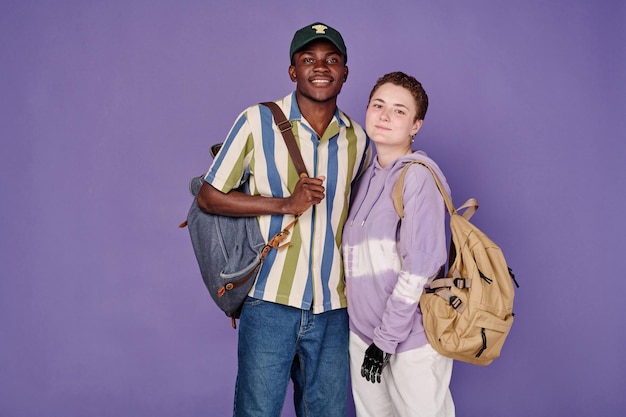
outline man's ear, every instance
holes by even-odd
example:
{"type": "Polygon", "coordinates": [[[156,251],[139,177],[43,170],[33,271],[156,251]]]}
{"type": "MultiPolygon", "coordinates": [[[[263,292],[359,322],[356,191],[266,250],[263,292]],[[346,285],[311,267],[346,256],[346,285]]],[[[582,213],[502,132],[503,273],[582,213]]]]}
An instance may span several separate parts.
{"type": "Polygon", "coordinates": [[[343,82],[346,82],[348,77],[349,69],[346,65],[343,79],[343,82]]]}
{"type": "Polygon", "coordinates": [[[292,82],[296,82],[296,71],[294,66],[292,65],[290,65],[288,69],[289,75],[292,82]]]}

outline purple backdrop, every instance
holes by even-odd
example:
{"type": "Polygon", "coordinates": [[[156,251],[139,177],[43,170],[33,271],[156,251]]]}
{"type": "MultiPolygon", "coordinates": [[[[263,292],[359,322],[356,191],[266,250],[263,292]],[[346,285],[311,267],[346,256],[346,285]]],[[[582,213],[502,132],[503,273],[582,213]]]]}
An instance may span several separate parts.
{"type": "MultiPolygon", "coordinates": [[[[626,408],[626,342],[623,321],[626,280],[621,274],[625,169],[626,10],[624,1],[392,1],[244,2],[222,1],[62,1],[4,0],[0,3],[0,208],[0,415],[10,417],[50,416],[151,417],[230,415],[236,367],[236,335],[225,316],[212,304],[200,278],[186,230],[176,228],[189,207],[188,179],[208,169],[210,145],[223,139],[238,113],[248,104],[284,96],[294,87],[287,75],[289,42],[295,29],[319,19],[341,29],[348,45],[350,74],[339,105],[361,123],[370,87],[381,74],[398,69],[412,74],[423,82],[432,103],[417,142],[446,170],[457,204],[474,195],[482,205],[474,220],[502,247],[521,284],[516,300],[516,322],[500,359],[486,368],[456,363],[452,386],[459,416],[621,416],[626,408]]],[[[295,415],[289,401],[283,416],[295,415]]]]}

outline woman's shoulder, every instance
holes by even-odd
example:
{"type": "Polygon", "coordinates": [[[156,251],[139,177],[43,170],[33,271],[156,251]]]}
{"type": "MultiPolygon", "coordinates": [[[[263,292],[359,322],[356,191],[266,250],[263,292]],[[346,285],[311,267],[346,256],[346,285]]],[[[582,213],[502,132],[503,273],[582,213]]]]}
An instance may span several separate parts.
{"type": "Polygon", "coordinates": [[[448,193],[451,193],[445,176],[438,164],[423,151],[414,151],[414,152],[399,159],[394,166],[392,176],[395,183],[403,172],[405,172],[405,187],[418,188],[426,182],[431,182],[435,183],[434,176],[436,175],[448,193]]]}

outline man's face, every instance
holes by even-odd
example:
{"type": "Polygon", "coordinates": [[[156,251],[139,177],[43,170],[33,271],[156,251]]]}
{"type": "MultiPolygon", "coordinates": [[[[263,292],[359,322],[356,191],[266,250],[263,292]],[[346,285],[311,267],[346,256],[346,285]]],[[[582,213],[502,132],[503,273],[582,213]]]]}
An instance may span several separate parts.
{"type": "Polygon", "coordinates": [[[339,51],[332,43],[325,40],[318,40],[310,43],[294,54],[294,64],[289,67],[289,73],[292,81],[297,82],[296,93],[301,97],[316,102],[326,102],[330,100],[336,99],[341,90],[343,83],[347,80],[348,68],[345,64],[344,58],[339,51]]]}

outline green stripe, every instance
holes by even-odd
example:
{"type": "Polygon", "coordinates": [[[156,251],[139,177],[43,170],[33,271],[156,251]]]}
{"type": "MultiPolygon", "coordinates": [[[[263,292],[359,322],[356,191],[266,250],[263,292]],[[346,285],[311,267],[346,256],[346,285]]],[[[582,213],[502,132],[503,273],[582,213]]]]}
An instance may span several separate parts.
{"type": "Polygon", "coordinates": [[[291,233],[291,243],[287,250],[288,251],[286,255],[284,265],[281,272],[281,276],[277,292],[279,296],[284,296],[289,298],[293,287],[296,275],[295,273],[300,257],[300,252],[302,245],[302,238],[300,231],[299,222],[293,226],[291,233]]]}
{"type": "MultiPolygon", "coordinates": [[[[250,153],[254,146],[253,143],[253,137],[250,133],[247,138],[246,144],[245,148],[241,151],[236,160],[232,166],[235,167],[243,167],[243,162],[247,155],[250,153]]],[[[225,185],[231,190],[236,187],[241,178],[242,172],[238,170],[234,169],[230,171],[227,181],[225,185]]]]}

